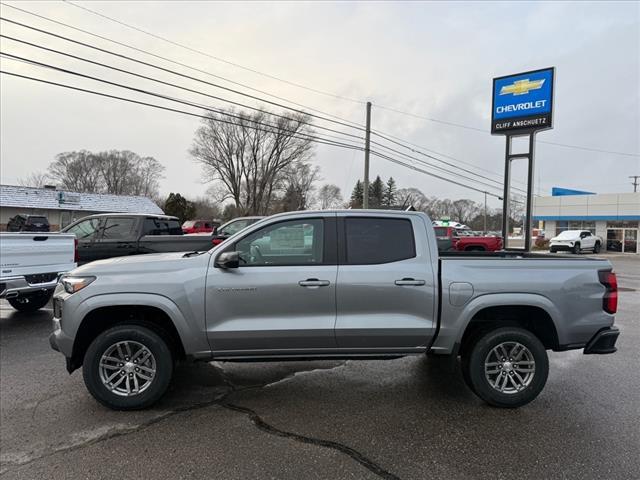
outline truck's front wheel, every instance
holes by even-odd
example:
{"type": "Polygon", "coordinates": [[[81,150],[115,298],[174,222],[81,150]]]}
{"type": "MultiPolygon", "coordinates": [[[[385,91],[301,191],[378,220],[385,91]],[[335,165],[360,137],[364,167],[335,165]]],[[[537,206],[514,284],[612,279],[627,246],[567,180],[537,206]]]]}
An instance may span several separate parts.
{"type": "Polygon", "coordinates": [[[490,331],[479,337],[468,354],[467,362],[468,368],[468,378],[476,394],[492,406],[507,408],[520,407],[535,399],[544,387],[548,376],[548,357],[544,346],[537,337],[525,329],[514,327],[506,327],[490,331]]]}
{"type": "Polygon", "coordinates": [[[86,387],[94,398],[107,407],[117,410],[131,410],[149,407],[163,395],[168,387],[173,373],[173,357],[166,341],[154,331],[138,325],[120,325],[107,330],[96,337],[86,351],[83,364],[83,375],[86,387]]]}

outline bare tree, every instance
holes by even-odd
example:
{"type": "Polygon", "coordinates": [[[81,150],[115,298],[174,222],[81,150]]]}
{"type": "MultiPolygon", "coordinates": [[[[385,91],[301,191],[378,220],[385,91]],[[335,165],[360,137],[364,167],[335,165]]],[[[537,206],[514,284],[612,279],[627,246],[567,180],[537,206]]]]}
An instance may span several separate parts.
{"type": "Polygon", "coordinates": [[[319,166],[312,166],[308,163],[299,161],[294,163],[286,170],[282,188],[283,194],[280,202],[281,206],[280,210],[285,211],[305,210],[311,207],[313,201],[314,183],[319,177],[319,166]]]}
{"type": "Polygon", "coordinates": [[[319,190],[318,195],[319,205],[322,210],[336,208],[343,204],[343,198],[339,187],[335,185],[331,184],[324,184],[319,190]]]}
{"type": "Polygon", "coordinates": [[[480,212],[482,210],[480,204],[468,199],[459,199],[461,200],[456,200],[451,203],[451,216],[453,220],[463,224],[469,224],[480,212]]]}
{"type": "Polygon", "coordinates": [[[120,195],[141,195],[153,198],[158,198],[159,182],[165,169],[154,157],[141,157],[132,151],[120,151],[114,150],[96,153],[84,151],[77,152],[67,152],[57,155],[55,161],[50,164],[48,171],[48,176],[64,189],[81,192],[100,193],[106,193],[120,195]]]}
{"type": "Polygon", "coordinates": [[[305,136],[311,133],[308,116],[294,115],[289,118],[272,119],[264,111],[251,114],[240,111],[231,123],[225,115],[209,113],[196,132],[194,141],[190,153],[197,162],[201,164],[207,180],[219,182],[221,186],[233,201],[237,210],[245,214],[254,214],[263,215],[268,213],[270,206],[278,191],[284,184],[287,172],[297,163],[303,163],[311,157],[313,147],[311,139],[305,136]]]}
{"type": "Polygon", "coordinates": [[[42,172],[33,172],[25,177],[19,178],[17,181],[18,185],[26,187],[30,187],[41,188],[51,182],[47,174],[42,172]]]}

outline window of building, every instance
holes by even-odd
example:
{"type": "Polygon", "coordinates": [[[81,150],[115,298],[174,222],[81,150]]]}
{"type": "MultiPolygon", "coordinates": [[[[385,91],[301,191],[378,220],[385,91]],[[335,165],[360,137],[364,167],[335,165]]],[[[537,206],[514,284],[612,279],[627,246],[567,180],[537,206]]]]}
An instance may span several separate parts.
{"type": "Polygon", "coordinates": [[[608,222],[607,223],[607,228],[639,228],[639,224],[640,222],[636,221],[610,221],[608,222]]]}
{"type": "Polygon", "coordinates": [[[362,264],[383,264],[412,258],[416,256],[414,237],[411,221],[407,219],[377,218],[345,218],[346,247],[346,258],[347,264],[355,265],[362,264]]]}
{"type": "Polygon", "coordinates": [[[569,230],[589,230],[594,236],[596,232],[595,221],[556,221],[556,235],[558,235],[564,231],[569,230]]]}

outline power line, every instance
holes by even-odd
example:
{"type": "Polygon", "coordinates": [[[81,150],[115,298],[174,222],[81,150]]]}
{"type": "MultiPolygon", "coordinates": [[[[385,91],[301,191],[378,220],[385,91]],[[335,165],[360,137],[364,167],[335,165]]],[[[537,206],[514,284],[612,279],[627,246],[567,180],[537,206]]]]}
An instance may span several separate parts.
{"type": "MultiPolygon", "coordinates": [[[[65,3],[144,34],[173,45],[204,56],[251,72],[260,75],[300,88],[316,93],[342,100],[364,105],[366,101],[351,98],[320,90],[300,84],[235,63],[179,43],[157,34],[147,31],[135,26],[83,6],[79,5],[68,0],[63,0],[65,3]]],[[[487,133],[485,129],[470,126],[430,117],[421,116],[392,107],[381,105],[375,107],[399,114],[450,126],[487,133]]],[[[537,141],[540,143],[557,146],[601,153],[605,153],[618,155],[639,157],[640,154],[627,153],[555,142],[543,141],[537,141]]]]}
{"type": "MultiPolygon", "coordinates": [[[[0,74],[10,75],[11,76],[69,89],[126,102],[182,114],[203,119],[211,119],[211,117],[187,111],[159,105],[110,94],[105,93],[61,83],[6,71],[0,69],[0,74]]],[[[317,143],[343,148],[359,150],[363,150],[362,147],[354,146],[331,141],[325,141],[322,137],[318,137],[302,134],[290,134],[290,138],[307,139],[317,143]]],[[[245,127],[250,129],[269,133],[273,133],[273,130],[262,129],[255,126],[244,125],[221,119],[215,117],[214,121],[226,124],[245,127]]]]}
{"type": "MultiPolygon", "coordinates": [[[[489,186],[491,188],[502,188],[503,186],[502,182],[479,174],[477,173],[463,168],[419,151],[395,141],[391,140],[387,140],[395,144],[396,144],[408,149],[413,152],[437,161],[484,179],[486,179],[498,185],[490,185],[481,181],[466,176],[461,174],[457,174],[460,176],[481,184],[489,186]]],[[[402,155],[425,164],[426,165],[443,170],[448,171],[442,167],[437,166],[411,156],[397,150],[374,141],[370,142],[395,153],[402,155]]],[[[518,188],[519,191],[526,193],[526,191],[518,188]]]]}
{"type": "Polygon", "coordinates": [[[264,95],[284,101],[302,108],[322,114],[329,117],[359,126],[358,123],[296,102],[285,98],[248,85],[207,71],[139,48],[80,28],[12,5],[0,2],[2,5],[35,17],[94,37],[126,48],[137,52],[142,53],[185,68],[210,76],[264,95]]]}
{"type": "MultiPolygon", "coordinates": [[[[34,81],[63,88],[135,104],[145,106],[202,119],[209,119],[210,117],[192,112],[141,101],[97,91],[34,77],[1,70],[0,74],[9,75],[15,77],[34,81]]],[[[463,183],[433,173],[409,164],[390,156],[371,150],[371,154],[394,163],[459,186],[485,194],[485,191],[463,183]]],[[[330,141],[325,141],[320,137],[315,137],[304,135],[289,135],[293,138],[308,139],[317,143],[354,150],[363,151],[362,147],[353,146],[330,141]]],[[[254,130],[266,132],[274,132],[271,130],[260,129],[256,126],[242,125],[233,122],[220,119],[215,119],[215,121],[222,123],[250,128],[254,130]]],[[[492,196],[498,198],[500,197],[490,192],[486,192],[492,196]]]]}
{"type": "Polygon", "coordinates": [[[62,0],[67,4],[83,10],[126,27],[170,44],[204,56],[229,65],[293,86],[322,95],[342,100],[360,104],[365,104],[366,102],[359,100],[316,89],[269,74],[257,70],[210,54],[179,43],[164,37],[145,30],[83,6],[77,4],[67,0],[62,0]]]}
{"type": "Polygon", "coordinates": [[[51,32],[18,22],[0,16],[0,20],[4,21],[57,38],[121,58],[127,60],[131,61],[156,69],[208,85],[228,91],[232,93],[246,97],[301,114],[362,131],[364,131],[364,128],[356,126],[329,118],[300,110],[249,94],[221,85],[217,84],[195,77],[137,59],[76,40],[51,32]]]}
{"type": "MultiPolygon", "coordinates": [[[[280,118],[288,120],[296,120],[290,117],[266,111],[262,109],[226,99],[218,96],[212,95],[169,82],[116,67],[58,50],[50,48],[20,39],[6,35],[0,34],[0,38],[4,38],[36,48],[71,58],[133,76],[158,83],[176,88],[217,100],[229,103],[280,118]]],[[[355,138],[363,141],[362,137],[337,130],[319,125],[314,125],[314,127],[324,130],[355,138]]]]}
{"type": "MultiPolygon", "coordinates": [[[[133,87],[115,82],[113,82],[77,72],[30,59],[6,53],[1,51],[0,54],[8,58],[15,59],[25,63],[46,68],[53,70],[96,81],[121,88],[182,104],[198,108],[223,115],[229,117],[258,124],[292,133],[294,130],[288,130],[279,125],[274,125],[233,114],[217,109],[211,108],[201,104],[187,101],[133,87]]],[[[353,145],[343,143],[333,142],[333,144],[348,147],[353,147],[353,145]]],[[[307,136],[310,138],[324,138],[322,137],[314,137],[303,134],[297,134],[307,136]]],[[[220,119],[213,119],[217,121],[220,119]]]]}
{"type": "MultiPolygon", "coordinates": [[[[374,104],[377,108],[389,111],[406,116],[459,128],[480,132],[485,134],[489,132],[485,129],[457,123],[419,115],[389,107],[374,104]]],[[[636,153],[621,152],[582,146],[548,141],[536,140],[537,143],[551,145],[560,147],[577,149],[586,151],[611,154],[625,156],[640,157],[640,154],[636,153]]]]}

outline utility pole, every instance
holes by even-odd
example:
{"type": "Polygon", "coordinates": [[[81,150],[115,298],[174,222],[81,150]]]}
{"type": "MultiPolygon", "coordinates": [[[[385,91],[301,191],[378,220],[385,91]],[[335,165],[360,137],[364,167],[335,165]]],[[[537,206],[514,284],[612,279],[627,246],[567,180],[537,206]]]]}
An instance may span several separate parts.
{"type": "Polygon", "coordinates": [[[366,107],[366,123],[365,146],[364,182],[363,193],[363,203],[362,208],[367,209],[369,202],[369,168],[370,146],[370,134],[371,112],[371,102],[367,102],[366,107]]]}
{"type": "Polygon", "coordinates": [[[637,188],[639,184],[638,182],[638,178],[640,178],[640,175],[632,175],[634,176],[630,176],[627,178],[632,178],[635,180],[631,183],[634,187],[634,193],[638,192],[637,191],[637,188]]]}
{"type": "Polygon", "coordinates": [[[484,227],[483,234],[486,235],[487,231],[487,193],[485,190],[484,195],[484,227]]]}

